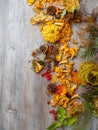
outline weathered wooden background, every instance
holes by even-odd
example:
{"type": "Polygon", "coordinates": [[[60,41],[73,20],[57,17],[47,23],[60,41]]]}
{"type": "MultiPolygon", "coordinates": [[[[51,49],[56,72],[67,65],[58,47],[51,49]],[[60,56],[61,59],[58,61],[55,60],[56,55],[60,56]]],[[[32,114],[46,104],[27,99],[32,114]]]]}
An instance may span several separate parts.
{"type": "MultiPolygon", "coordinates": [[[[29,22],[30,17],[33,15],[32,8],[27,5],[26,0],[0,0],[0,130],[45,130],[47,126],[52,120],[52,118],[48,113],[50,106],[47,105],[47,102],[48,98],[46,94],[46,86],[47,82],[46,82],[39,76],[33,73],[28,62],[32,58],[30,55],[32,50],[33,50],[42,43],[42,39],[40,36],[40,32],[37,26],[31,26],[29,22]]],[[[84,1],[84,5],[87,6],[89,12],[98,5],[98,0],[87,0],[89,1],[84,1]]],[[[96,119],[92,119],[88,126],[87,130],[98,130],[98,120],[96,119]]],[[[62,130],[72,130],[72,128],[62,128],[62,130]]]]}

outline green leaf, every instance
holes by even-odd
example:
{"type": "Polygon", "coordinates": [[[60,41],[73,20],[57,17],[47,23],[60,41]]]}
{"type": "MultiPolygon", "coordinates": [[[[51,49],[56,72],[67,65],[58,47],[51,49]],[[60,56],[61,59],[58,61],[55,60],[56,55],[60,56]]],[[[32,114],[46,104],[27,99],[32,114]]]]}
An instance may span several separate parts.
{"type": "Polygon", "coordinates": [[[56,128],[60,128],[58,127],[62,126],[62,123],[58,122],[54,122],[54,123],[50,125],[47,129],[48,130],[56,130],[56,128]]]}
{"type": "Polygon", "coordinates": [[[61,15],[61,20],[66,14],[66,9],[64,9],[61,15]]]}
{"type": "Polygon", "coordinates": [[[45,63],[44,62],[40,60],[40,61],[37,62],[41,65],[45,65],[45,63]]]}
{"type": "Polygon", "coordinates": [[[77,117],[73,116],[72,116],[68,118],[64,121],[64,125],[66,126],[70,126],[74,124],[77,120],[77,117]]]}
{"type": "Polygon", "coordinates": [[[63,123],[66,118],[66,115],[62,115],[58,114],[58,121],[61,123],[63,123]]]}
{"type": "Polygon", "coordinates": [[[60,123],[64,123],[63,122],[66,118],[66,111],[63,107],[59,107],[57,111],[58,122],[59,121],[60,123]]]}
{"type": "Polygon", "coordinates": [[[64,115],[66,115],[66,110],[62,107],[58,107],[57,114],[64,115]]]}

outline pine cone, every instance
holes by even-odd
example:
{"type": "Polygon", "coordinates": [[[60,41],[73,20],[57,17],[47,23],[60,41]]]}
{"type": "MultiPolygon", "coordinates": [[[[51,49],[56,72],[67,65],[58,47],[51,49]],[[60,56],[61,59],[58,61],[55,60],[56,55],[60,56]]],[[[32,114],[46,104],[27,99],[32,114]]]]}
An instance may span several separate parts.
{"type": "Polygon", "coordinates": [[[57,89],[57,86],[55,84],[51,83],[47,86],[47,88],[49,93],[55,93],[57,89]]]}
{"type": "Polygon", "coordinates": [[[49,6],[47,9],[47,14],[52,15],[52,16],[55,15],[56,11],[56,8],[53,6],[49,6]]]}

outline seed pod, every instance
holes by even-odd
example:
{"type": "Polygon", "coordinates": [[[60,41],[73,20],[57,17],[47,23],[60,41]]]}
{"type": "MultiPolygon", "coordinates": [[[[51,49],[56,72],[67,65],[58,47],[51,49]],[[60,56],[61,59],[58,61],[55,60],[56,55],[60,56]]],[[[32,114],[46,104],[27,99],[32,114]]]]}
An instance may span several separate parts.
{"type": "Polygon", "coordinates": [[[47,49],[46,45],[41,45],[39,48],[41,53],[42,51],[44,53],[47,49]]]}
{"type": "Polygon", "coordinates": [[[47,9],[47,14],[52,15],[52,16],[55,15],[56,11],[56,8],[53,6],[49,6],[47,9]]]}

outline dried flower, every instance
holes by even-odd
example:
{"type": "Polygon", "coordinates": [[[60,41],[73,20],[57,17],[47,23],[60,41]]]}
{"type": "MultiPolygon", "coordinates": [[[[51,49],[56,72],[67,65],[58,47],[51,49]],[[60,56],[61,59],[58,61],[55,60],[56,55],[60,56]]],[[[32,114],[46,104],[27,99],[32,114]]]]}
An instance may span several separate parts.
{"type": "Polygon", "coordinates": [[[47,9],[47,14],[51,15],[55,15],[56,11],[56,8],[53,6],[49,6],[47,9]]]}
{"type": "Polygon", "coordinates": [[[41,45],[39,48],[42,53],[43,51],[43,53],[47,50],[47,46],[45,45],[41,45]]]}
{"type": "Polygon", "coordinates": [[[52,94],[56,92],[57,88],[56,84],[51,83],[47,85],[49,86],[47,88],[49,93],[53,93],[52,94]]]}
{"type": "Polygon", "coordinates": [[[71,20],[72,20],[74,15],[71,13],[67,13],[69,14],[66,14],[64,18],[67,22],[71,22],[71,20]]]}

